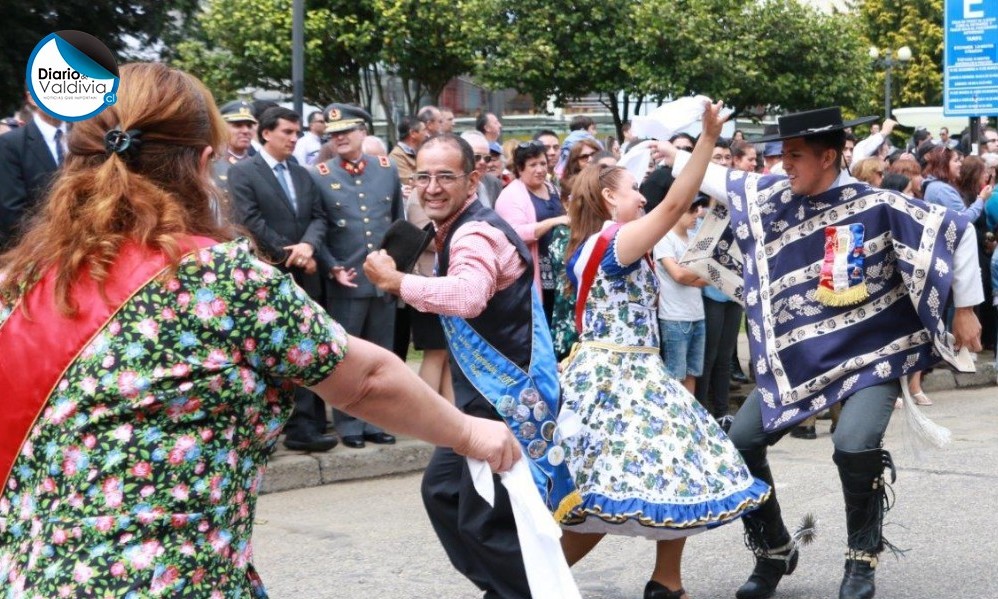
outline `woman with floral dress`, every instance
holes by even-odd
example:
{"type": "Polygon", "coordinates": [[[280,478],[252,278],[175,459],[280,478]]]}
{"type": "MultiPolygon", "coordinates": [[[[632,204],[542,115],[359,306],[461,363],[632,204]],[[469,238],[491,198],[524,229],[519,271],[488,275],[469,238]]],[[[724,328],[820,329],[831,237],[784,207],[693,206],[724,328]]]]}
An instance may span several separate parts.
{"type": "Polygon", "coordinates": [[[688,208],[697,190],[723,122],[720,103],[707,106],[703,119],[704,132],[686,169],[679,175],[663,202],[647,215],[642,217],[644,200],[633,177],[623,168],[591,165],[576,178],[570,208],[572,235],[569,245],[568,273],[578,295],[580,347],[560,376],[564,400],[560,422],[566,422],[566,412],[575,412],[581,422],[580,432],[563,440],[567,461],[583,502],[564,519],[563,547],[570,564],[579,560],[607,533],[646,537],[657,540],[656,563],[644,593],[645,599],[685,599],[680,570],[684,537],[731,521],[760,504],[770,493],[767,485],[752,478],[736,450],[713,419],[677,381],[669,378],[659,353],[656,278],[647,254],[688,208]]]}
{"type": "Polygon", "coordinates": [[[252,566],[251,533],[256,496],[268,457],[292,409],[294,385],[308,385],[327,401],[362,418],[489,461],[494,469],[508,469],[521,452],[504,424],[467,417],[429,389],[391,353],[349,336],[284,273],[254,258],[248,243],[212,217],[210,158],[226,136],[210,93],[193,77],[159,64],[123,65],[117,104],[76,125],[68,139],[69,154],[42,210],[19,243],[0,258],[0,387],[5,395],[0,420],[0,595],[7,597],[243,598],[267,596],[252,566]]]}

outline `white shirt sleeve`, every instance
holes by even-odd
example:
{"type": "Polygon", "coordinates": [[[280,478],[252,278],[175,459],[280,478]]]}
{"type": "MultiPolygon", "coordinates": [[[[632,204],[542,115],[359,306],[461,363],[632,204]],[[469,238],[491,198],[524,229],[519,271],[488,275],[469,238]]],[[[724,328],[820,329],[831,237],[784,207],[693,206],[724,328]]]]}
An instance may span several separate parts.
{"type": "Polygon", "coordinates": [[[884,142],[884,136],[880,133],[875,133],[864,139],[856,144],[853,150],[853,155],[851,165],[862,159],[872,156],[884,142]]]}
{"type": "MultiPolygon", "coordinates": [[[[728,169],[713,163],[707,164],[707,169],[700,186],[700,191],[714,198],[722,204],[727,206],[727,186],[726,184],[728,169]]],[[[683,170],[691,157],[691,153],[684,151],[678,151],[675,158],[672,173],[674,177],[678,177],[679,173],[683,170]]]]}
{"type": "Polygon", "coordinates": [[[974,227],[968,225],[954,253],[954,278],[952,287],[954,306],[958,308],[975,306],[985,301],[977,251],[977,239],[974,227]]]}

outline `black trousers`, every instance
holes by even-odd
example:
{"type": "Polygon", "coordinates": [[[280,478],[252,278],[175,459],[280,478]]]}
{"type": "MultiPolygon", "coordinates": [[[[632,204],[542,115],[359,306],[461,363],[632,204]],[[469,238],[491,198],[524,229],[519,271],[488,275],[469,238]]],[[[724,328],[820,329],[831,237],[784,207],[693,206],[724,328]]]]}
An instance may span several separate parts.
{"type": "MultiPolygon", "coordinates": [[[[483,591],[486,599],[531,599],[509,497],[498,476],[493,474],[495,489],[495,506],[490,506],[475,490],[466,459],[447,448],[437,448],[424,473],[421,490],[424,505],[432,525],[453,566],[483,591]]],[[[481,398],[465,408],[465,412],[496,419],[493,408],[481,398]]]]}

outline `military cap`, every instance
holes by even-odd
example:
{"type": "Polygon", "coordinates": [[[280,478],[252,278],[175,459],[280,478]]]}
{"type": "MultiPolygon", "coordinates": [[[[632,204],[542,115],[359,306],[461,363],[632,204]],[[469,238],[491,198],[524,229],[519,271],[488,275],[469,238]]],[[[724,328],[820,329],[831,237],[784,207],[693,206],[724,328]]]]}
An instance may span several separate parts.
{"type": "Polygon", "coordinates": [[[360,124],[365,124],[372,130],[373,120],[370,114],[362,108],[350,104],[334,103],[327,106],[323,111],[326,122],[326,133],[335,133],[348,130],[360,124]]]}
{"type": "Polygon", "coordinates": [[[258,122],[253,113],[251,104],[245,101],[239,100],[234,100],[223,105],[220,109],[223,120],[227,122],[251,122],[255,124],[258,122]]]}

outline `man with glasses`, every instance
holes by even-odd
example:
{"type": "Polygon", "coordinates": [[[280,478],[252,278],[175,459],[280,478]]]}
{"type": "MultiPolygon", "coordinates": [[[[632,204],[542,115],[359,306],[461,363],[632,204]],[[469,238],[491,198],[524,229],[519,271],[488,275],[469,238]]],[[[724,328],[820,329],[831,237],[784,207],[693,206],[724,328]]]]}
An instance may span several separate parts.
{"type": "Polygon", "coordinates": [[[560,182],[558,178],[555,174],[555,169],[561,148],[561,143],[556,133],[550,130],[541,130],[534,135],[533,140],[541,144],[545,147],[545,151],[548,167],[548,181],[554,185],[560,193],[560,182]]]}
{"type": "Polygon", "coordinates": [[[477,131],[466,131],[461,134],[461,138],[468,142],[473,151],[475,169],[480,175],[479,181],[478,198],[483,205],[492,208],[503,188],[502,182],[488,170],[491,166],[500,160],[490,152],[489,144],[484,135],[477,131]]]}
{"type": "Polygon", "coordinates": [[[981,155],[989,153],[998,153],[998,131],[990,127],[984,129],[979,149],[979,154],[981,155]]]}
{"type": "Polygon", "coordinates": [[[296,144],[293,155],[300,165],[305,166],[310,166],[314,164],[322,145],[322,136],[325,131],[325,119],[321,111],[314,111],[308,115],[308,129],[298,141],[296,144]]]}
{"type": "MultiPolygon", "coordinates": [[[[379,291],[360,270],[366,255],[380,247],[386,231],[393,222],[404,217],[402,192],[397,168],[387,156],[374,157],[361,152],[371,118],[361,107],[337,103],[327,106],[324,112],[327,133],[338,157],[316,165],[310,172],[321,192],[327,217],[328,231],[325,241],[318,249],[319,266],[326,279],[327,311],[350,333],[392,351],[394,345],[395,299],[379,291]]],[[[367,443],[392,444],[395,438],[373,425],[334,409],[334,424],[344,446],[361,449],[367,443]]]]}
{"type": "MultiPolygon", "coordinates": [[[[398,296],[420,311],[440,314],[448,340],[456,405],[466,413],[506,422],[524,438],[532,439],[528,454],[536,461],[548,451],[559,451],[544,431],[553,430],[558,398],[557,376],[550,336],[533,287],[532,257],[521,239],[503,219],[475,199],[481,173],[474,165],[476,151],[463,139],[446,133],[425,142],[418,153],[413,185],[420,190],[419,203],[436,228],[437,276],[429,277],[400,273],[385,251],[369,255],[363,269],[381,290],[398,296]],[[529,388],[520,391],[520,374],[529,370],[529,388]],[[549,429],[531,419],[537,413],[550,425],[549,429]],[[502,372],[502,378],[488,373],[502,372]]],[[[485,599],[527,599],[531,597],[509,497],[498,477],[493,477],[495,492],[493,508],[477,494],[467,461],[449,448],[438,447],[424,473],[421,491],[428,516],[454,567],[485,592],[485,599]]],[[[564,479],[553,477],[541,495],[557,507],[564,479]]]]}

